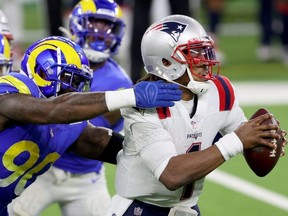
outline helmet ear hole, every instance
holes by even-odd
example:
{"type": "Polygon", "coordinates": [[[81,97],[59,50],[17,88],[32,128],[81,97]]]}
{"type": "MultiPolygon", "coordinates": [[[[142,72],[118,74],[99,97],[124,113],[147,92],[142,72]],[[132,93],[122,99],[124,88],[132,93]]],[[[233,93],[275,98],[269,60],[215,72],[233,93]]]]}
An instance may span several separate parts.
{"type": "Polygon", "coordinates": [[[45,73],[41,68],[40,70],[37,71],[39,72],[37,72],[42,79],[46,80],[47,79],[47,75],[45,73]]]}
{"type": "Polygon", "coordinates": [[[44,71],[39,64],[36,64],[34,68],[35,73],[39,75],[42,79],[46,80],[47,78],[47,76],[44,71]]]}
{"type": "Polygon", "coordinates": [[[168,60],[164,58],[162,58],[162,62],[165,67],[168,67],[172,65],[172,63],[168,60]]]}

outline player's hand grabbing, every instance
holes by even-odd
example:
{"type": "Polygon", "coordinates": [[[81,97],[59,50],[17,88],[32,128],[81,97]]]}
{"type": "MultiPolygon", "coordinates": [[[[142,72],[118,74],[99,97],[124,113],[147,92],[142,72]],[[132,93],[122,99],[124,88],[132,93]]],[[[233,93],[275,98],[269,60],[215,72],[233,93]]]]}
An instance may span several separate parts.
{"type": "Polygon", "coordinates": [[[178,85],[176,84],[166,83],[162,81],[155,81],[153,82],[143,81],[138,83],[134,86],[134,90],[136,99],[136,107],[141,108],[167,107],[175,106],[173,101],[177,101],[181,100],[182,91],[180,90],[178,85]]]}

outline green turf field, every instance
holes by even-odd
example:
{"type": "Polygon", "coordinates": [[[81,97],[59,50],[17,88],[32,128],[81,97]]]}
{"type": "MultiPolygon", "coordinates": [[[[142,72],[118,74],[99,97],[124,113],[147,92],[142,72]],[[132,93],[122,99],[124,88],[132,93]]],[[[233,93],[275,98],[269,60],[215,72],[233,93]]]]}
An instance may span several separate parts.
{"type": "MultiPolygon", "coordinates": [[[[226,62],[221,68],[221,74],[229,77],[233,82],[244,81],[268,81],[275,80],[288,82],[288,68],[282,65],[280,61],[276,61],[268,63],[263,63],[257,60],[255,54],[258,43],[258,35],[248,36],[239,35],[237,36],[220,36],[219,46],[226,56],[226,62]]],[[[250,195],[241,193],[246,191],[248,186],[245,184],[237,185],[233,188],[228,188],[224,185],[218,182],[207,179],[203,194],[200,198],[200,205],[202,212],[202,216],[272,216],[288,216],[288,209],[284,210],[276,205],[270,204],[250,196],[259,191],[251,189],[250,195]]],[[[287,168],[288,162],[288,157],[281,158],[274,170],[268,176],[261,178],[256,176],[249,168],[242,156],[237,156],[229,161],[219,168],[219,170],[246,181],[247,182],[281,195],[285,197],[284,205],[288,206],[288,188],[286,185],[288,181],[288,172],[287,168]]],[[[230,0],[227,4],[226,10],[224,18],[224,22],[236,23],[245,22],[255,22],[257,5],[256,1],[244,0],[230,0]]],[[[38,8],[31,4],[26,4],[25,9],[26,15],[24,20],[26,29],[43,28],[43,17],[35,20],[35,10],[38,8]]],[[[288,104],[275,106],[265,105],[280,121],[283,129],[288,130],[288,104]]],[[[114,173],[115,167],[112,165],[107,165],[107,178],[111,195],[115,194],[114,185],[114,173]]],[[[58,205],[52,205],[43,212],[40,216],[60,216],[58,205]]],[[[259,107],[251,106],[245,106],[244,110],[248,117],[259,107]]],[[[271,202],[278,199],[270,194],[264,193],[263,198],[271,197],[271,202]]],[[[201,18],[205,23],[205,15],[201,12],[201,18]]],[[[36,14],[39,16],[39,10],[36,14]]]]}

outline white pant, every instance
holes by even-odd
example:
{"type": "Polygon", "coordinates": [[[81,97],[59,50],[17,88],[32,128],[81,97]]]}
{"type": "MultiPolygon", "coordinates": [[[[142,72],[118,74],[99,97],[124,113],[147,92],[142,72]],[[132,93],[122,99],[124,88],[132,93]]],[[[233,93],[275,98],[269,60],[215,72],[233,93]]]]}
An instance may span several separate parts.
{"type": "Polygon", "coordinates": [[[133,201],[133,200],[125,198],[117,194],[115,194],[112,198],[109,206],[107,212],[106,216],[122,216],[129,207],[133,201]]]}
{"type": "Polygon", "coordinates": [[[99,175],[95,172],[82,175],[74,175],[57,168],[52,167],[45,173],[41,176],[21,194],[21,196],[15,199],[8,207],[9,216],[38,216],[47,207],[53,203],[59,203],[63,216],[101,216],[105,215],[110,201],[110,197],[106,183],[104,165],[99,175]]]}

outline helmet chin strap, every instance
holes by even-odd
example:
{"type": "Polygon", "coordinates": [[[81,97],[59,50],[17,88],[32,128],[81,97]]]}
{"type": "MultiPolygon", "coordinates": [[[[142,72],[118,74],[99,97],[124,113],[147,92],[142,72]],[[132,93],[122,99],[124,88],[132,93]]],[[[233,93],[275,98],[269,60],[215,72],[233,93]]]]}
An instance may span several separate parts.
{"type": "Polygon", "coordinates": [[[90,61],[94,63],[100,63],[104,61],[110,57],[110,54],[108,53],[96,51],[89,48],[83,48],[84,51],[86,55],[89,60],[90,61]]]}
{"type": "Polygon", "coordinates": [[[208,91],[209,87],[210,86],[208,81],[204,82],[195,81],[189,68],[188,66],[186,71],[190,80],[190,81],[187,86],[187,88],[191,90],[193,93],[198,94],[204,94],[208,91]]]}
{"type": "Polygon", "coordinates": [[[160,68],[156,67],[157,74],[159,74],[159,77],[163,78],[169,82],[176,84],[187,89],[188,89],[195,94],[200,95],[205,93],[208,91],[209,87],[210,86],[208,80],[207,82],[203,82],[195,81],[192,76],[192,73],[191,73],[189,68],[187,67],[186,73],[188,73],[188,78],[189,76],[190,81],[187,86],[181,84],[176,82],[168,77],[167,75],[160,70],[160,68]]]}

